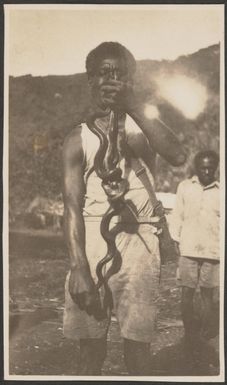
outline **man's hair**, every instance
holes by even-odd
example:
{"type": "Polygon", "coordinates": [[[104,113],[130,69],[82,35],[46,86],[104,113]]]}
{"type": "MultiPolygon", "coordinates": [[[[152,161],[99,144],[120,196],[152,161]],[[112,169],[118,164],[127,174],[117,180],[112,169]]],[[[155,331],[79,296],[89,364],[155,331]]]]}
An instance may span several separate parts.
{"type": "Polygon", "coordinates": [[[125,62],[127,69],[129,75],[131,76],[135,73],[136,69],[136,62],[134,57],[128,49],[119,43],[117,42],[103,42],[91,51],[90,52],[87,56],[86,61],[86,69],[88,76],[92,76],[94,75],[99,64],[101,60],[108,56],[112,57],[123,58],[125,62]]]}
{"type": "Polygon", "coordinates": [[[219,163],[219,156],[215,151],[211,150],[204,150],[199,152],[195,155],[194,162],[194,164],[196,168],[198,167],[199,163],[202,159],[208,158],[212,158],[215,164],[216,169],[219,163]]]}

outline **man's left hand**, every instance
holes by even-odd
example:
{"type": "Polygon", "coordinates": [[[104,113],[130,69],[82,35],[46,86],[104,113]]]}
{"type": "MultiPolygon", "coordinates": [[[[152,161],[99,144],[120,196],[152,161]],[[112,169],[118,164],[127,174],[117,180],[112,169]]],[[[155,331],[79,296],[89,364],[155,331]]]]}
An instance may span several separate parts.
{"type": "Polygon", "coordinates": [[[131,82],[125,82],[113,79],[109,79],[108,81],[104,83],[101,87],[101,91],[103,94],[103,100],[105,100],[105,103],[109,105],[111,109],[112,108],[116,108],[116,109],[121,111],[128,112],[133,109],[136,104],[136,98],[134,92],[133,86],[131,82]]]}

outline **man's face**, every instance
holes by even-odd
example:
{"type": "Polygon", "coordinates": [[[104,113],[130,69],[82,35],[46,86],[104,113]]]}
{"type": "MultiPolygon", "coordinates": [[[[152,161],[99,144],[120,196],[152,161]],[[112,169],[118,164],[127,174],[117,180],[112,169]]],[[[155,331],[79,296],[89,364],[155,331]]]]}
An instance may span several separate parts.
{"type": "Polygon", "coordinates": [[[216,165],[214,159],[210,157],[206,157],[202,159],[201,159],[198,164],[196,169],[197,175],[201,184],[205,186],[206,186],[212,183],[215,179],[216,165]]]}
{"type": "Polygon", "coordinates": [[[106,57],[100,61],[97,67],[96,72],[89,80],[90,85],[93,99],[96,104],[102,108],[113,107],[117,98],[119,90],[119,82],[123,83],[131,80],[128,73],[125,61],[121,58],[111,57],[106,57]]]}

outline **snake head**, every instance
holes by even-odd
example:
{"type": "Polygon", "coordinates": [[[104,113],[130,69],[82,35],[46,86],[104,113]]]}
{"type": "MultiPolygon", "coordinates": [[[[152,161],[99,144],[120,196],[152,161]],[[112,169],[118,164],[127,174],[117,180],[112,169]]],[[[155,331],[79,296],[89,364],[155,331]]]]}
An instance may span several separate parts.
{"type": "Polygon", "coordinates": [[[124,196],[128,189],[128,184],[127,180],[123,179],[119,180],[121,181],[108,181],[106,184],[103,180],[102,185],[102,186],[107,196],[110,203],[112,203],[112,202],[122,198],[124,196]]]}
{"type": "Polygon", "coordinates": [[[102,178],[104,183],[105,184],[109,184],[107,183],[112,182],[116,181],[119,182],[123,179],[121,178],[122,172],[123,171],[119,168],[114,168],[114,169],[106,171],[102,178]]]}

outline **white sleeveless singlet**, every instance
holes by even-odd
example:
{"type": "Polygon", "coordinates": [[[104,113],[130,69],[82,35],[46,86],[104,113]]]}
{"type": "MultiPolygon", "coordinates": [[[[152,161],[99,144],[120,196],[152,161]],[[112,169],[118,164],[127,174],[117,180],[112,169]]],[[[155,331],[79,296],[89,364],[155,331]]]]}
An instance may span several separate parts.
{"type": "MultiPolygon", "coordinates": [[[[101,179],[96,174],[93,167],[96,153],[99,147],[99,138],[89,129],[85,123],[83,123],[81,132],[83,151],[84,149],[84,156],[85,170],[84,177],[86,188],[85,202],[83,212],[83,216],[103,216],[108,208],[109,206],[106,195],[101,185],[101,179]]],[[[153,211],[152,205],[151,205],[148,194],[142,183],[135,173],[134,170],[127,166],[127,162],[123,156],[118,165],[122,170],[122,177],[127,178],[129,185],[129,190],[125,195],[125,199],[130,200],[136,208],[138,216],[151,216],[153,211]]],[[[144,135],[132,118],[126,115],[124,131],[125,129],[125,139],[130,146],[130,139],[138,135],[144,135]]],[[[153,177],[150,171],[143,161],[140,159],[146,169],[147,173],[152,184],[154,183],[153,177]]],[[[132,148],[135,147],[135,139],[133,142],[132,148]]],[[[147,139],[145,141],[149,147],[147,139]]],[[[98,118],[96,122],[98,125],[98,118]]]]}

